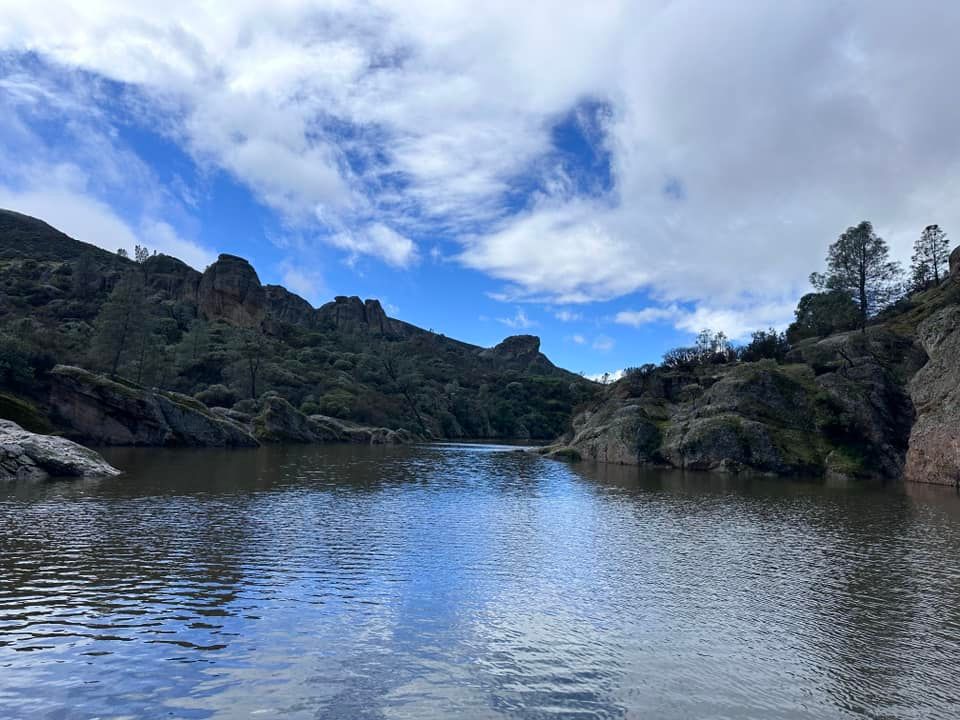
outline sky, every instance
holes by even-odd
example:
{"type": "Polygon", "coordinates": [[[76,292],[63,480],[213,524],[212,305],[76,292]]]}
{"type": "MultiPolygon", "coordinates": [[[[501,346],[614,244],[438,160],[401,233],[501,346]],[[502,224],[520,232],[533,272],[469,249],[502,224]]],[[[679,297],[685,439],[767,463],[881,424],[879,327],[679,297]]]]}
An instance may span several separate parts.
{"type": "Polygon", "coordinates": [[[0,206],[38,216],[75,237],[112,250],[139,243],[203,269],[223,251],[249,258],[264,282],[280,283],[317,305],[341,294],[377,297],[392,316],[485,347],[511,334],[536,333],[553,362],[588,376],[653,361],[706,327],[743,340],[754,329],[786,326],[812,271],[821,270],[827,247],[847,227],[868,218],[903,262],[923,226],[936,222],[960,239],[960,92],[960,6],[954,3],[817,0],[509,2],[225,0],[180,2],[0,0],[0,206]]]}

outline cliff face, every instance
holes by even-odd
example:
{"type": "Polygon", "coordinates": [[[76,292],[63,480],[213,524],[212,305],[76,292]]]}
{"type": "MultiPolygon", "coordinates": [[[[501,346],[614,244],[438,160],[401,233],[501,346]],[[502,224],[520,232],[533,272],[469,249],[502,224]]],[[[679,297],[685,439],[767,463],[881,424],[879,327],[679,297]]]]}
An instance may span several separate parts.
{"type": "Polygon", "coordinates": [[[953,263],[951,277],[939,287],[922,293],[861,333],[856,331],[801,342],[781,365],[771,360],[700,367],[685,372],[660,368],[646,372],[634,372],[605,390],[604,397],[575,414],[569,432],[547,451],[569,456],[625,464],[660,464],[680,468],[729,471],[752,470],[774,474],[823,474],[853,477],[880,477],[950,485],[960,481],[960,267],[953,263]]]}
{"type": "Polygon", "coordinates": [[[206,269],[199,284],[197,302],[201,316],[208,320],[216,320],[221,319],[239,327],[259,327],[266,315],[267,296],[253,267],[244,259],[231,255],[221,254],[216,262],[206,269]]]}

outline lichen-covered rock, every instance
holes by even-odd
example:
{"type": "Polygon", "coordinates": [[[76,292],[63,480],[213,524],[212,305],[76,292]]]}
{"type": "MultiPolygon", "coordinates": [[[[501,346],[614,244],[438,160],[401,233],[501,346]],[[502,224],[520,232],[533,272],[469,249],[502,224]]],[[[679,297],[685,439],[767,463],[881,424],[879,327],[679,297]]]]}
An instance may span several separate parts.
{"type": "Polygon", "coordinates": [[[204,272],[200,281],[198,293],[198,304],[201,315],[208,320],[223,320],[239,327],[259,327],[266,314],[266,294],[254,268],[244,259],[233,255],[221,254],[216,262],[209,266],[204,272]]]}
{"type": "Polygon", "coordinates": [[[960,483],[960,306],[953,305],[937,312],[919,326],[918,337],[929,357],[927,364],[917,372],[908,386],[917,416],[910,435],[906,461],[905,477],[910,481],[950,485],[960,483]]]}
{"type": "Polygon", "coordinates": [[[57,366],[50,373],[51,388],[50,403],[53,412],[75,438],[97,445],[182,446],[249,447],[258,445],[257,441],[239,425],[212,412],[201,403],[190,397],[168,392],[153,392],[134,385],[112,380],[79,368],[68,366],[57,366]]]}
{"type": "Polygon", "coordinates": [[[64,438],[30,433],[10,420],[0,420],[0,481],[20,479],[45,479],[59,477],[105,477],[119,475],[120,471],[113,467],[95,452],[64,438]]]}
{"type": "Polygon", "coordinates": [[[254,435],[262,442],[277,443],[311,443],[318,442],[320,438],[307,417],[295,408],[286,400],[277,396],[270,396],[263,399],[260,413],[252,421],[254,435]]]}

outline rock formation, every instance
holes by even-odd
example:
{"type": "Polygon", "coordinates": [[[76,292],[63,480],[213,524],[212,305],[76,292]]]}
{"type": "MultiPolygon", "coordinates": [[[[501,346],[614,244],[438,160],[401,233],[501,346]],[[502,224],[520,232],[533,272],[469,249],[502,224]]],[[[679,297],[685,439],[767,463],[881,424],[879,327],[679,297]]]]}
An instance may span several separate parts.
{"type": "Polygon", "coordinates": [[[954,249],[949,258],[949,268],[951,276],[955,278],[960,278],[960,245],[954,249]]]}
{"type": "Polygon", "coordinates": [[[68,366],[57,366],[50,373],[52,385],[50,403],[53,414],[68,428],[70,436],[97,445],[190,446],[251,447],[259,444],[247,431],[231,421],[213,413],[200,402],[189,397],[169,392],[154,392],[128,384],[114,381],[79,368],[68,366]]]}
{"type": "Polygon", "coordinates": [[[95,452],[64,438],[30,433],[10,420],[0,420],[0,481],[20,479],[44,479],[60,477],[102,477],[119,475],[120,471],[114,468],[95,452]]]}
{"type": "Polygon", "coordinates": [[[927,364],[917,372],[909,384],[910,393],[918,416],[911,432],[905,475],[908,480],[949,485],[960,484],[960,305],[951,305],[937,312],[919,326],[918,337],[929,357],[927,364]]]}
{"type": "Polygon", "coordinates": [[[251,419],[251,431],[263,443],[317,443],[340,442],[360,444],[399,444],[412,442],[416,439],[410,432],[368,427],[321,415],[306,416],[281,397],[267,397],[262,400],[260,412],[251,419]]]}
{"type": "Polygon", "coordinates": [[[197,305],[200,315],[207,320],[221,319],[240,327],[259,327],[266,314],[266,294],[253,267],[244,259],[233,255],[221,254],[216,262],[206,269],[199,284],[197,305]]]}

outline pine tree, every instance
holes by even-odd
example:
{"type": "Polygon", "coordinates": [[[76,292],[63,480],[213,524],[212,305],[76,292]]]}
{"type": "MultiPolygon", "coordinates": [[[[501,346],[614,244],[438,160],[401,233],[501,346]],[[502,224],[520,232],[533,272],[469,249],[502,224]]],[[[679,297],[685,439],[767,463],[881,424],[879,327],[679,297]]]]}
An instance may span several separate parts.
{"type": "Polygon", "coordinates": [[[146,331],[149,314],[142,274],[129,272],[118,283],[100,312],[95,322],[95,332],[92,344],[92,352],[96,363],[108,371],[112,377],[116,377],[123,361],[131,355],[146,331]]]}
{"type": "Polygon", "coordinates": [[[875,233],[870,222],[864,221],[854,227],[850,227],[829,248],[827,258],[827,273],[814,273],[810,278],[811,283],[820,291],[840,291],[851,297],[857,305],[860,328],[865,329],[868,318],[894,300],[900,289],[902,271],[898,263],[889,260],[889,249],[885,241],[875,233]]]}
{"type": "Polygon", "coordinates": [[[931,280],[938,284],[943,276],[942,271],[947,265],[949,254],[949,243],[947,235],[937,224],[927,225],[915,243],[911,266],[914,285],[919,289],[926,286],[931,280]]]}

